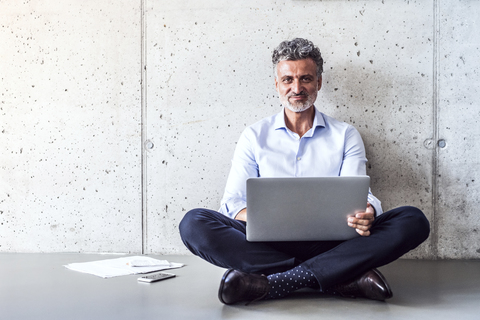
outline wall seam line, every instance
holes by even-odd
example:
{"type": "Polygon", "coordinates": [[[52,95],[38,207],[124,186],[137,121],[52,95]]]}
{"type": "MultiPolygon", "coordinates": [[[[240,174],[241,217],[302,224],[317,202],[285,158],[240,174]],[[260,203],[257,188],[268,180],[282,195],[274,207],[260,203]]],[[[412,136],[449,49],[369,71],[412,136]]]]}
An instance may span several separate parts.
{"type": "Polygon", "coordinates": [[[439,64],[439,47],[440,29],[439,16],[440,12],[439,7],[439,0],[434,0],[433,4],[434,4],[433,12],[434,22],[433,47],[433,104],[433,140],[434,145],[433,154],[433,164],[432,173],[433,177],[432,182],[432,208],[433,206],[431,234],[433,235],[432,240],[432,253],[435,260],[439,258],[438,253],[438,221],[437,216],[438,202],[438,161],[439,151],[438,147],[439,131],[439,117],[438,113],[439,101],[439,78],[438,74],[439,64]]]}
{"type": "Polygon", "coordinates": [[[141,244],[141,253],[145,254],[147,242],[146,235],[147,237],[147,158],[147,152],[145,144],[147,137],[147,93],[146,76],[147,72],[146,65],[146,23],[145,10],[146,0],[141,0],[141,42],[141,172],[141,197],[142,201],[141,216],[141,231],[142,235],[141,244]]]}

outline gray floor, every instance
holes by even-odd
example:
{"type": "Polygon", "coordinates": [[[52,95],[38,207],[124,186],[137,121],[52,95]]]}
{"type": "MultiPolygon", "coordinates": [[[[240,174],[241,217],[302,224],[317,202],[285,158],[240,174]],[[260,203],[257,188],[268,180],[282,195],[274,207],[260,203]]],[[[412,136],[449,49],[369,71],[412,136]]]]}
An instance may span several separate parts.
{"type": "Polygon", "coordinates": [[[248,306],[241,305],[229,306],[222,305],[217,298],[218,283],[224,270],[210,265],[194,256],[154,256],[174,262],[183,262],[187,266],[171,271],[177,274],[176,278],[152,284],[138,283],[137,276],[128,276],[106,279],[69,270],[62,266],[69,263],[90,261],[118,257],[110,255],[64,254],[16,254],[0,253],[0,319],[210,319],[320,319],[480,319],[480,261],[435,261],[399,260],[381,269],[391,285],[395,296],[386,303],[361,299],[350,299],[321,295],[311,291],[302,291],[282,300],[257,302],[248,306]]]}

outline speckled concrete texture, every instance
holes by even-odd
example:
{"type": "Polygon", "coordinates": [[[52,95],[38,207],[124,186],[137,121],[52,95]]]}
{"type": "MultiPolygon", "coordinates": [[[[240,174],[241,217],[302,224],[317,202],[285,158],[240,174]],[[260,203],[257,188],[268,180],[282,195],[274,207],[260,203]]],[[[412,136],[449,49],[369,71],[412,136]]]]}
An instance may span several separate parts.
{"type": "Polygon", "coordinates": [[[0,251],[43,252],[110,252],[141,251],[141,211],[140,94],[140,4],[130,1],[79,1],[69,0],[60,2],[35,0],[31,1],[0,1],[0,149],[0,251]]]}
{"type": "MultiPolygon", "coordinates": [[[[323,81],[317,104],[320,111],[357,126],[364,139],[369,161],[368,170],[372,178],[372,191],[382,199],[385,209],[408,204],[422,208],[428,217],[432,219],[432,168],[434,149],[423,142],[434,137],[433,108],[433,2],[377,1],[373,2],[315,1],[257,1],[227,2],[213,1],[185,4],[149,1],[147,6],[148,134],[158,147],[147,154],[149,187],[148,200],[147,252],[175,252],[182,247],[176,227],[186,210],[201,206],[217,209],[222,193],[236,141],[244,127],[281,110],[274,84],[273,72],[270,59],[273,48],[286,38],[305,37],[315,42],[321,48],[325,61],[323,81]]],[[[411,255],[418,257],[429,257],[433,254],[428,242],[411,255]]]]}
{"type": "Polygon", "coordinates": [[[480,258],[480,221],[475,209],[479,207],[478,140],[479,35],[476,27],[480,4],[475,1],[446,0],[304,1],[299,0],[191,1],[140,0],[132,1],[66,1],[32,0],[19,3],[11,0],[0,2],[0,198],[0,251],[111,252],[138,252],[172,254],[187,254],[178,234],[178,224],[187,210],[197,207],[218,209],[237,139],[245,127],[280,110],[270,59],[273,48],[285,39],[304,36],[320,46],[325,60],[323,83],[316,105],[322,112],[356,126],[365,141],[372,192],[381,199],[385,210],[406,204],[421,207],[432,224],[431,239],[405,257],[412,258],[480,258]]]}
{"type": "Polygon", "coordinates": [[[480,205],[480,151],[478,142],[480,141],[480,109],[479,105],[480,81],[479,65],[480,59],[480,35],[477,31],[480,13],[480,3],[473,1],[442,1],[439,6],[439,27],[440,39],[439,43],[438,124],[438,137],[446,143],[444,147],[437,147],[438,168],[437,177],[438,185],[436,219],[437,230],[436,235],[439,258],[480,258],[480,216],[478,212],[480,205]]]}

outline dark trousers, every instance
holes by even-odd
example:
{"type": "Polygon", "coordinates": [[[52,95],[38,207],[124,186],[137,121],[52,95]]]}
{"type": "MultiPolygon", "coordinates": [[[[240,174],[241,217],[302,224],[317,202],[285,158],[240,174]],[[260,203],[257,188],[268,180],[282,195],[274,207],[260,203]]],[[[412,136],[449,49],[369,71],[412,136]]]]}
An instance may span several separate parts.
{"type": "Polygon", "coordinates": [[[271,242],[246,242],[246,223],[226,217],[218,212],[206,209],[195,209],[188,212],[180,223],[180,232],[183,242],[192,253],[217,266],[225,268],[231,268],[249,273],[258,273],[269,274],[286,271],[296,266],[301,265],[314,274],[322,289],[327,289],[331,286],[351,280],[371,269],[390,263],[409,251],[415,248],[428,238],[430,230],[429,222],[421,211],[414,207],[400,207],[384,213],[376,218],[370,230],[371,234],[367,237],[359,237],[345,241],[271,242]]]}

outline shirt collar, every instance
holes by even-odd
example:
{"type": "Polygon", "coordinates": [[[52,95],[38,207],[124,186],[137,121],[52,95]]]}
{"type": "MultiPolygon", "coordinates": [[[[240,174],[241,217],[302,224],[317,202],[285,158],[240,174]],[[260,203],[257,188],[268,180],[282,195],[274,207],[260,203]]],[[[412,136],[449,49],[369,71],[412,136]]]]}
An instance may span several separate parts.
{"type": "MultiPolygon", "coordinates": [[[[281,111],[275,116],[274,123],[274,128],[275,130],[280,129],[287,129],[285,122],[284,109],[283,107],[281,111]]],[[[313,127],[312,133],[312,135],[316,127],[320,126],[321,127],[325,127],[325,121],[323,116],[321,112],[314,106],[315,110],[315,114],[312,129],[313,127]]]]}

